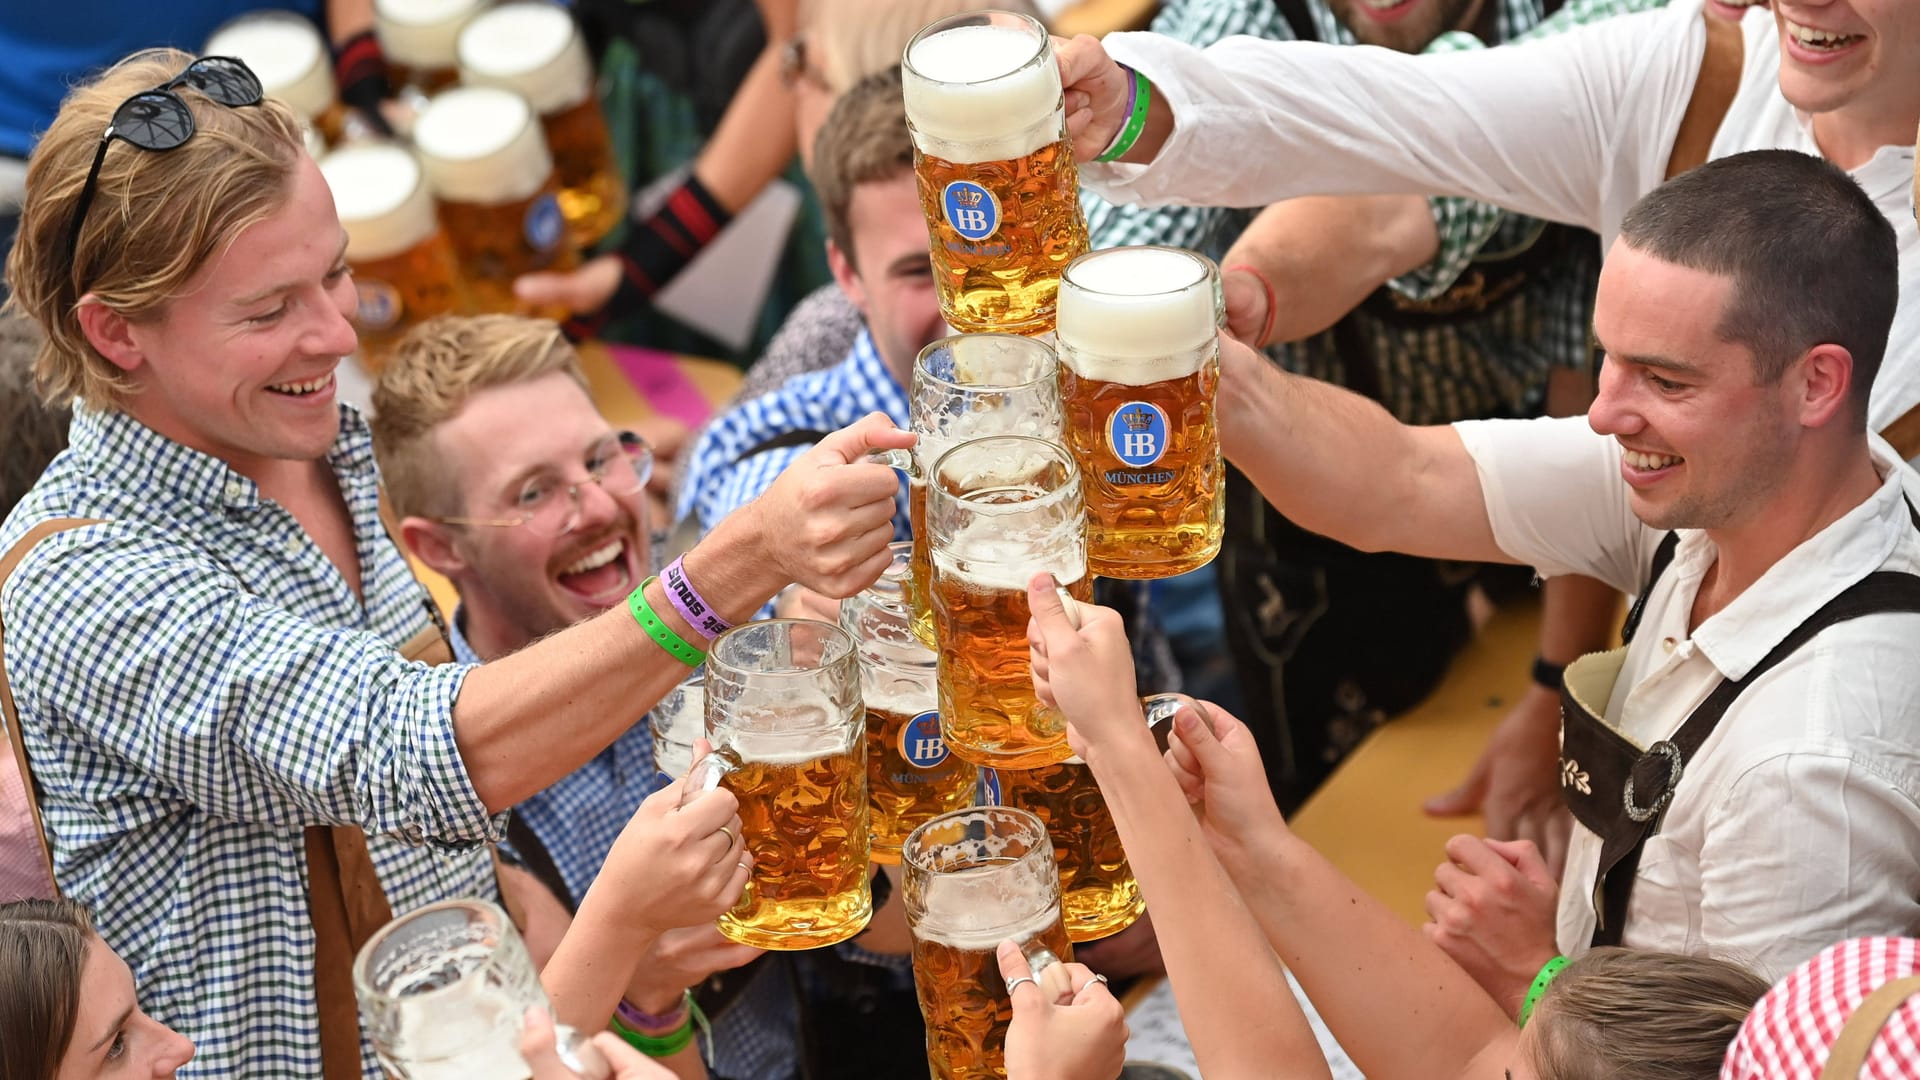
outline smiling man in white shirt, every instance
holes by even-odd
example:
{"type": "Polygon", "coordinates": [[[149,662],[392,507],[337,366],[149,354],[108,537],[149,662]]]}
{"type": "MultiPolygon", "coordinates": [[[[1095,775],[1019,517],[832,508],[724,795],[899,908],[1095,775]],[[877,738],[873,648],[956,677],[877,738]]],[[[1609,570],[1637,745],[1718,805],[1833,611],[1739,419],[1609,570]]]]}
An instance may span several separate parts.
{"type": "MultiPolygon", "coordinates": [[[[1222,354],[1243,392],[1221,397],[1220,431],[1227,451],[1283,512],[1306,527],[1364,549],[1534,564],[1543,574],[1582,573],[1648,596],[1637,637],[1590,698],[1603,726],[1641,748],[1672,738],[1723,680],[1751,679],[1681,769],[1669,804],[1644,786],[1626,802],[1664,809],[1606,892],[1626,916],[1604,929],[1629,946],[1733,954],[1777,975],[1843,936],[1908,931],[1920,918],[1920,784],[1920,612],[1878,610],[1828,628],[1766,669],[1761,661],[1836,596],[1880,570],[1915,592],[1920,536],[1910,501],[1920,498],[1920,478],[1867,430],[1866,404],[1896,305],[1896,238],[1874,202],[1839,169],[1804,154],[1761,150],[1716,161],[1662,187],[1624,215],[1601,275],[1594,330],[1606,354],[1598,398],[1586,420],[1492,421],[1414,429],[1353,394],[1279,372],[1230,340],[1222,354]],[[1671,562],[1648,588],[1655,552],[1672,530],[1671,562]]],[[[1441,876],[1439,923],[1429,931],[1497,997],[1515,1006],[1542,962],[1595,941],[1594,887],[1602,866],[1601,836],[1577,826],[1554,922],[1552,885],[1530,853],[1474,841],[1441,876]]],[[[1580,761],[1568,786],[1600,789],[1599,762],[1580,761]]]]}

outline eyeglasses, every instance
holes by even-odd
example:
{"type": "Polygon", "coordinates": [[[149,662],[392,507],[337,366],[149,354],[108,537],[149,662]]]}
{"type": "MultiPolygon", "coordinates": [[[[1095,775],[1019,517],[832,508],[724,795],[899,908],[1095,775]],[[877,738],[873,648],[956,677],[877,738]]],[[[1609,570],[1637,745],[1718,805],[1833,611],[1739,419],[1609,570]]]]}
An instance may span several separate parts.
{"type": "MultiPolygon", "coordinates": [[[[432,520],[451,525],[495,527],[527,526],[535,534],[550,538],[565,535],[576,527],[582,512],[581,483],[567,484],[548,474],[527,480],[515,496],[516,516],[507,518],[440,517],[432,520]]],[[[588,480],[612,495],[631,495],[640,492],[651,477],[654,461],[652,451],[644,439],[632,431],[620,431],[603,439],[592,448],[587,463],[588,480]]]]}
{"type": "Polygon", "coordinates": [[[217,103],[230,108],[260,105],[264,97],[260,81],[242,61],[231,57],[211,56],[197,59],[163,85],[130,96],[115,111],[101,140],[76,206],[68,234],[68,251],[70,258],[77,254],[80,232],[96,187],[107,149],[116,138],[148,152],[163,152],[178,148],[192,138],[198,129],[188,104],[173,91],[180,87],[190,87],[217,103]]]}

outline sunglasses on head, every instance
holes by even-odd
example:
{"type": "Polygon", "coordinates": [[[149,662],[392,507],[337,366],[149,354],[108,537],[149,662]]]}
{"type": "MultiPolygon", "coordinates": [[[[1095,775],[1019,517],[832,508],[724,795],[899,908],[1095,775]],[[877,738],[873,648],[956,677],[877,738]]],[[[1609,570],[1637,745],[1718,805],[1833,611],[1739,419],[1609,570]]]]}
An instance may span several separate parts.
{"type": "Polygon", "coordinates": [[[118,106],[101,138],[74,212],[67,241],[70,259],[76,256],[78,241],[108,147],[117,139],[149,152],[165,152],[185,144],[198,130],[187,103],[173,91],[188,86],[220,105],[232,108],[259,105],[264,98],[260,81],[242,61],[231,57],[211,56],[196,59],[163,85],[132,95],[118,106]]]}

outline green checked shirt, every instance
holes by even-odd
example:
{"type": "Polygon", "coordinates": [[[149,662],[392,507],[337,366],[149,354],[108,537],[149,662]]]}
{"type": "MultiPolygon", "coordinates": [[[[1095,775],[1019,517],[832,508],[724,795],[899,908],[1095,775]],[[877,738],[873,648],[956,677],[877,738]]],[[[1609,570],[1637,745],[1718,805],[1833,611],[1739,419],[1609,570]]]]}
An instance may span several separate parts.
{"type": "MultiPolygon", "coordinates": [[[[1360,309],[1343,328],[1273,350],[1288,369],[1338,384],[1370,383],[1384,404],[1404,423],[1428,424],[1481,416],[1530,414],[1539,411],[1548,374],[1556,367],[1586,369],[1591,363],[1589,324],[1600,259],[1597,244],[1585,238],[1561,251],[1511,301],[1490,305],[1483,315],[1441,322],[1382,319],[1360,309]],[[1341,337],[1364,352],[1378,370],[1358,381],[1342,358],[1341,337]]],[[[1476,262],[1525,250],[1543,235],[1544,223],[1463,198],[1430,199],[1441,244],[1435,261],[1392,283],[1395,292],[1420,301],[1439,297],[1473,269],[1476,262]]],[[[1094,248],[1153,243],[1187,247],[1221,257],[1258,210],[1211,207],[1141,207],[1110,204],[1090,192],[1082,192],[1094,248]]],[[[1237,34],[1288,41],[1295,37],[1279,5],[1271,0],[1169,0],[1153,23],[1153,31],[1202,47],[1237,34]]],[[[1541,0],[1486,0],[1498,5],[1494,25],[1501,42],[1540,37],[1615,15],[1661,6],[1666,0],[1574,0],[1543,22],[1541,0]]],[[[1351,45],[1359,43],[1323,0],[1306,0],[1320,41],[1351,45]]],[[[1441,36],[1428,48],[1431,53],[1484,47],[1472,33],[1456,32],[1441,36]]]]}

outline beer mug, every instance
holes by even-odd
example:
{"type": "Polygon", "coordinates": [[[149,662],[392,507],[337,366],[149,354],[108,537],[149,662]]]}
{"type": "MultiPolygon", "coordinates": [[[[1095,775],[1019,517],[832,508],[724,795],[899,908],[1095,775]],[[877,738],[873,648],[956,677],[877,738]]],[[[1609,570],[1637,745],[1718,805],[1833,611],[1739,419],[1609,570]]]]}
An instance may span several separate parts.
{"type": "Polygon", "coordinates": [[[1185,573],[1209,562],[1219,551],[1223,534],[1225,484],[1215,420],[1215,395],[1219,380],[1218,329],[1222,304],[1218,273],[1210,259],[1192,252],[1168,247],[1122,247],[1083,255],[1068,267],[1060,285],[1057,336],[1067,443],[1082,471],[1087,512],[1089,567],[1096,575],[1118,578],[1160,578],[1185,573]]]}
{"type": "Polygon", "coordinates": [[[867,770],[872,862],[898,864],[901,841],[919,824],[939,814],[971,805],[978,774],[975,766],[950,753],[941,734],[937,702],[937,657],[911,632],[912,613],[908,601],[912,544],[899,542],[891,544],[892,562],[875,584],[840,605],[840,625],[853,639],[859,652],[861,692],[866,711],[867,770]]]}
{"type": "MultiPolygon", "coordinates": [[[[983,770],[981,787],[985,804],[1015,807],[1032,813],[1046,824],[1060,877],[1063,917],[1068,936],[1077,943],[1104,938],[1134,923],[1146,907],[1111,815],[1089,767],[1076,755],[1060,763],[1027,770],[983,770]]],[[[1167,727],[1180,706],[1192,702],[1183,694],[1160,694],[1141,699],[1149,727],[1167,727]]]]}
{"type": "Polygon", "coordinates": [[[346,255],[356,290],[355,322],[367,368],[377,373],[392,345],[411,327],[428,318],[462,310],[465,300],[455,256],[415,157],[395,144],[363,143],[339,149],[320,160],[320,168],[332,192],[341,224],[347,234],[346,255]]]}
{"type": "Polygon", "coordinates": [[[686,775],[692,764],[695,740],[704,734],[705,716],[705,668],[697,668],[668,694],[648,713],[656,766],[663,775],[676,779],[686,775]]]}
{"type": "Polygon", "coordinates": [[[999,971],[996,951],[1001,940],[1016,940],[1037,975],[1054,961],[1071,962],[1072,946],[1062,924],[1059,881],[1045,827],[1032,813],[1007,807],[982,807],[943,814],[918,827],[903,844],[903,903],[912,938],[914,978],[926,1029],[931,1076],[936,1080],[975,1080],[1005,1076],[1005,1039],[1012,1016],[1011,999],[999,971]]]}
{"type": "Polygon", "coordinates": [[[203,55],[231,56],[244,62],[258,77],[264,96],[280,100],[329,143],[340,140],[344,113],[338,99],[330,48],[313,21],[288,11],[259,11],[238,16],[217,27],[204,46],[203,55]]]}
{"type": "MultiPolygon", "coordinates": [[[[524,1014],[529,1007],[552,1011],[518,931],[498,905],[479,900],[453,900],[425,906],[393,920],[374,934],[356,955],[352,974],[365,1032],[387,1076],[402,1080],[525,1080],[532,1074],[517,1050],[524,1014]]],[[[561,1024],[555,1034],[562,1061],[583,1077],[608,1077],[612,1073],[604,1058],[580,1035],[561,1024]]]]}
{"type": "Polygon", "coordinates": [[[576,264],[573,250],[567,243],[564,217],[559,207],[552,162],[530,106],[517,94],[494,87],[460,87],[440,93],[420,114],[412,136],[428,180],[441,205],[441,216],[473,298],[483,312],[511,311],[564,318],[565,311],[528,312],[513,298],[512,283],[516,277],[532,271],[570,269],[576,264]]]}
{"type": "Polygon", "coordinates": [[[389,66],[392,85],[427,96],[453,85],[458,80],[457,45],[459,34],[469,20],[486,5],[487,0],[374,0],[374,31],[389,66]]]}
{"type": "Polygon", "coordinates": [[[963,332],[998,330],[1041,335],[1053,329],[1056,292],[1063,267],[1088,249],[1087,229],[1078,199],[1078,178],[1066,133],[1062,88],[1047,31],[1029,16],[1005,12],[975,12],[942,19],[923,28],[910,41],[903,56],[904,103],[915,149],[915,169],[942,313],[950,326],[963,332]]]}
{"type": "Polygon", "coordinates": [[[862,931],[871,915],[866,747],[857,653],[852,639],[836,625],[810,620],[781,619],[751,622],[723,633],[707,652],[706,729],[715,751],[694,764],[687,781],[687,795],[724,785],[738,797],[744,844],[754,859],[751,875],[740,901],[717,921],[722,934],[734,942],[771,950],[799,950],[834,944],[862,931]]]}
{"type": "Polygon", "coordinates": [[[595,93],[594,72],[586,47],[568,10],[551,2],[514,2],[491,8],[474,17],[459,34],[457,52],[462,83],[500,87],[523,95],[539,116],[559,182],[558,200],[574,248],[587,249],[604,237],[626,212],[626,187],[616,165],[607,124],[595,93]]]}
{"type": "Polygon", "coordinates": [[[1028,437],[996,436],[968,441],[946,452],[937,462],[927,484],[927,530],[931,555],[930,594],[940,659],[940,709],[943,733],[951,750],[978,765],[1020,769],[1058,762],[1069,756],[1064,717],[1035,698],[1029,662],[1027,582],[1034,573],[1050,571],[1077,601],[1091,599],[1091,576],[1087,573],[1080,475],[1068,453],[1056,444],[1028,437]]]}

